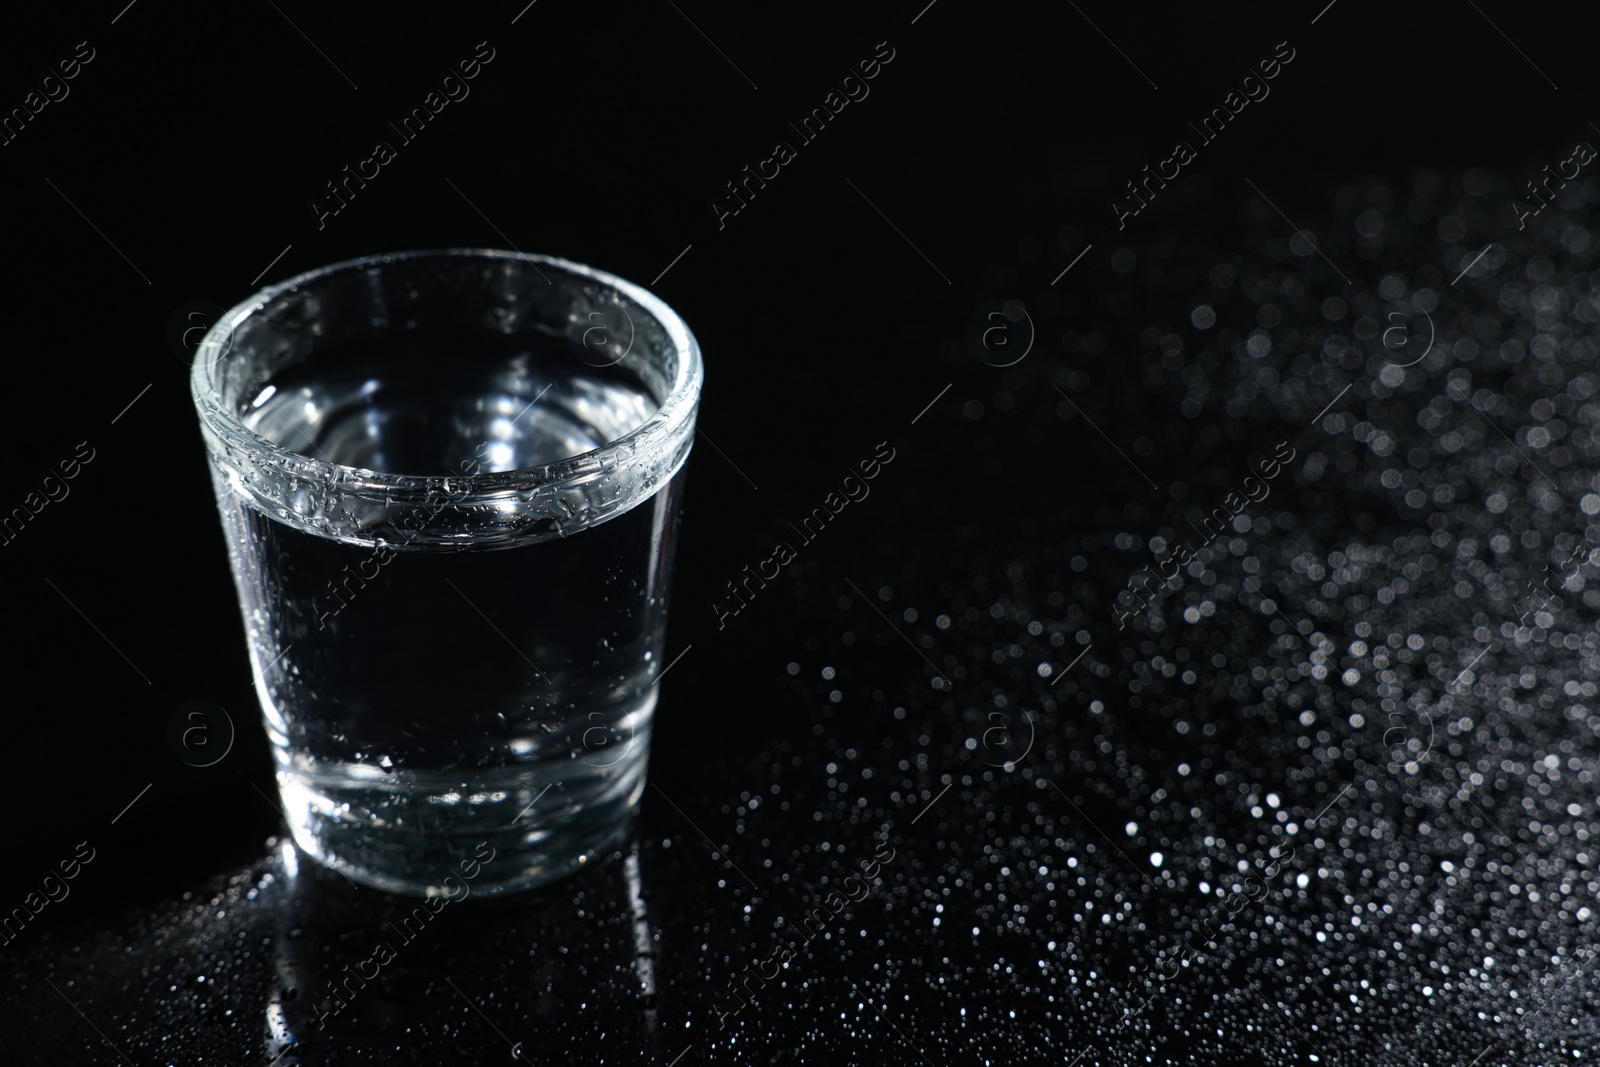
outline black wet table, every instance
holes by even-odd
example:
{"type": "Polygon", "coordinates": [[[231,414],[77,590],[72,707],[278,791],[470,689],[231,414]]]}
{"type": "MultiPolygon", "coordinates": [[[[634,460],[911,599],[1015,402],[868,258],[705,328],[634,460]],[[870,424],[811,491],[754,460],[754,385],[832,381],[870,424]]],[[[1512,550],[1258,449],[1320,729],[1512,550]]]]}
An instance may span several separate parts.
{"type": "Polygon", "coordinates": [[[1200,230],[1160,232],[1116,252],[1107,307],[1139,306],[1138,320],[1064,335],[1066,350],[968,374],[912,422],[920,397],[883,430],[898,459],[723,631],[707,623],[707,589],[679,590],[675,612],[696,614],[696,648],[666,685],[637,839],[613,859],[537,895],[424,904],[357,889],[250,828],[130,820],[151,861],[113,873],[130,891],[84,911],[47,901],[4,950],[4,1063],[344,1063],[1511,1064],[1587,1062],[1596,1041],[1597,769],[1600,592],[1587,538],[1600,508],[1594,202],[1550,206],[1533,229],[1488,231],[1480,208],[1509,194],[1483,180],[1433,176],[1348,190],[1315,253],[1260,199],[1246,205],[1247,236],[1223,247],[1200,230]],[[743,666],[720,664],[717,641],[747,626],[766,650],[743,666]]]}

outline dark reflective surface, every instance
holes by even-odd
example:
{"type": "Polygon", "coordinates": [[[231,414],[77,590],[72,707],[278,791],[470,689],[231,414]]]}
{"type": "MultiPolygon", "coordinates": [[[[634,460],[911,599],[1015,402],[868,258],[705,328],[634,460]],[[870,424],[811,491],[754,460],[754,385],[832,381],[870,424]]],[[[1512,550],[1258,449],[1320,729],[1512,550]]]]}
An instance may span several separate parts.
{"type": "MultiPolygon", "coordinates": [[[[1109,486],[1063,481],[1042,515],[1037,501],[996,498],[993,512],[918,527],[914,482],[973,462],[959,453],[992,431],[1068,458],[1090,445],[1083,407],[1064,403],[1081,371],[1038,360],[898,431],[877,478],[905,488],[849,505],[872,508],[871,562],[843,560],[851,538],[835,534],[826,574],[797,564],[769,595],[791,599],[783,633],[807,636],[802,651],[753,665],[773,714],[748,728],[784,738],[743,758],[708,745],[689,673],[667,686],[643,822],[626,852],[541,894],[419,903],[363,891],[275,846],[198,884],[148,869],[141,884],[159,903],[93,925],[63,902],[48,929],[16,938],[1,999],[9,1017],[39,1022],[0,1033],[9,1062],[356,1063],[917,1063],[1528,1063],[1577,1061],[1591,1046],[1599,989],[1586,962],[1597,902],[1594,695],[1600,663],[1585,517],[1599,512],[1594,290],[1593,199],[1569,203],[1537,237],[1504,232],[1456,291],[1444,275],[1469,255],[1456,224],[1494,184],[1461,176],[1421,177],[1409,197],[1374,182],[1340,199],[1384,205],[1385,271],[1371,288],[1345,286],[1275,233],[1207,265],[1192,234],[1163,239],[1175,265],[1116,284],[1190,321],[1127,343],[1156,350],[1104,370],[1113,388],[1079,392],[1101,425],[1140,425],[1121,462],[1171,479],[1166,503],[1118,503],[1109,486]],[[1378,331],[1386,313],[1426,314],[1440,339],[1402,368],[1378,331]]],[[[1370,216],[1329,227],[1328,255],[1357,261],[1370,216]]]]}
{"type": "MultiPolygon", "coordinates": [[[[960,398],[897,433],[877,477],[908,488],[849,505],[873,511],[872,563],[842,561],[850,537],[836,534],[826,574],[797,564],[768,596],[790,597],[805,651],[756,666],[776,715],[750,727],[786,737],[748,759],[713,755],[687,674],[668,685],[642,825],[628,851],[541,894],[420,904],[363,891],[275,846],[197,886],[146,871],[160,903],[93,928],[63,902],[53,927],[13,943],[5,1013],[43,1024],[4,1030],[8,1062],[359,1063],[990,1062],[1569,1063],[1590,1047],[1598,992],[1586,955],[1596,907],[1596,603],[1584,526],[1600,506],[1590,471],[1599,460],[1592,201],[1571,202],[1537,238],[1505,231],[1455,291],[1445,274],[1468,254],[1459,222],[1494,185],[1460,176],[1420,177],[1409,198],[1377,183],[1341,196],[1389,211],[1331,227],[1331,258],[1385,257],[1374,287],[1346,287],[1276,233],[1207,265],[1192,235],[1165,239],[1176,266],[1117,283],[1190,320],[1130,342],[1157,350],[1104,370],[1113,389],[1081,391],[1078,370],[1040,360],[1006,372],[983,400],[960,398]],[[1050,487],[1050,508],[1003,498],[970,521],[917,527],[915,484],[992,431],[1068,458],[1091,444],[1073,389],[1103,425],[1143,427],[1120,462],[1174,479],[1165,504],[1092,505],[1108,486],[1050,487]],[[1378,331],[1385,315],[1424,313],[1439,339],[1402,368],[1378,331]]],[[[1082,338],[1078,359],[1096,358],[1105,342],[1082,338]]]]}

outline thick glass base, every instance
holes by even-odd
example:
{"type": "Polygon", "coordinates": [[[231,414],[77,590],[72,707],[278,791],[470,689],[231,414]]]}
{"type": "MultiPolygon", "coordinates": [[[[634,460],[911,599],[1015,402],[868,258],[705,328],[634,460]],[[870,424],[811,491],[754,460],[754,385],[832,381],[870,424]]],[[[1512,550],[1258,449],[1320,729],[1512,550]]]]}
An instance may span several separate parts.
{"type": "Polygon", "coordinates": [[[315,765],[278,750],[278,780],[290,831],[300,848],[323,865],[366,887],[406,896],[463,899],[474,894],[501,894],[543,886],[603,858],[627,837],[646,782],[648,737],[639,737],[627,752],[606,765],[571,759],[463,774],[377,773],[370,764],[315,765]]]}

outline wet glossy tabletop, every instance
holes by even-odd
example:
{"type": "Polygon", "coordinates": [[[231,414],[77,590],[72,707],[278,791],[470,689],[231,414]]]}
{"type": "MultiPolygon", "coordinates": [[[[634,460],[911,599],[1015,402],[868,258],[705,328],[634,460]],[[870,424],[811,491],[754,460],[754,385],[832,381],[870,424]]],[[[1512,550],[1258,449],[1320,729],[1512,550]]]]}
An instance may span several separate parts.
{"type": "Polygon", "coordinates": [[[1488,178],[1450,174],[1350,189],[1315,256],[1258,200],[1244,238],[1219,248],[1199,231],[1154,232],[1116,253],[1109,303],[1140,301],[1142,333],[1068,332],[1069,351],[973,379],[883,433],[905,459],[766,595],[786,605],[727,623],[767,628],[766,653],[728,685],[709,646],[666,686],[642,823],[628,851],[536,896],[423,905],[358,890],[261,836],[196,839],[189,868],[139,874],[144,905],[61,921],[10,946],[0,1001],[7,1016],[41,1023],[0,1035],[6,1063],[1009,1063],[1512,1064],[1575,1062],[1595,1041],[1596,763],[1599,595],[1582,537],[1600,509],[1594,203],[1546,211],[1536,236],[1484,222],[1488,178]],[[739,710],[740,732],[710,744],[706,706],[739,710]]]}

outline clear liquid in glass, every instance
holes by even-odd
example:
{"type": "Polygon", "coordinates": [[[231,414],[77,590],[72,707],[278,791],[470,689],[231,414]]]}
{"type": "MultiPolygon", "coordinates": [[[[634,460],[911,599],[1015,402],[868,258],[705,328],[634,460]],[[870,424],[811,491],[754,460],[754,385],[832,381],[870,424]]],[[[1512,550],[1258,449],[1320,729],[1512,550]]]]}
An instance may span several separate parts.
{"type": "MultiPolygon", "coordinates": [[[[300,846],[357,881],[394,891],[418,892],[492,851],[473,888],[514,889],[559,877],[614,846],[643,792],[684,470],[663,473],[659,488],[602,521],[556,529],[545,539],[506,545],[395,536],[394,511],[375,504],[338,516],[329,537],[280,521],[234,487],[213,456],[213,471],[288,822],[300,846]]],[[[460,475],[535,467],[597,449],[645,423],[658,400],[624,368],[592,366],[554,337],[395,329],[324,350],[266,381],[242,402],[239,417],[260,435],[295,452],[350,467],[413,475],[460,475]]],[[[431,530],[434,507],[412,505],[409,526],[431,530]]]]}

